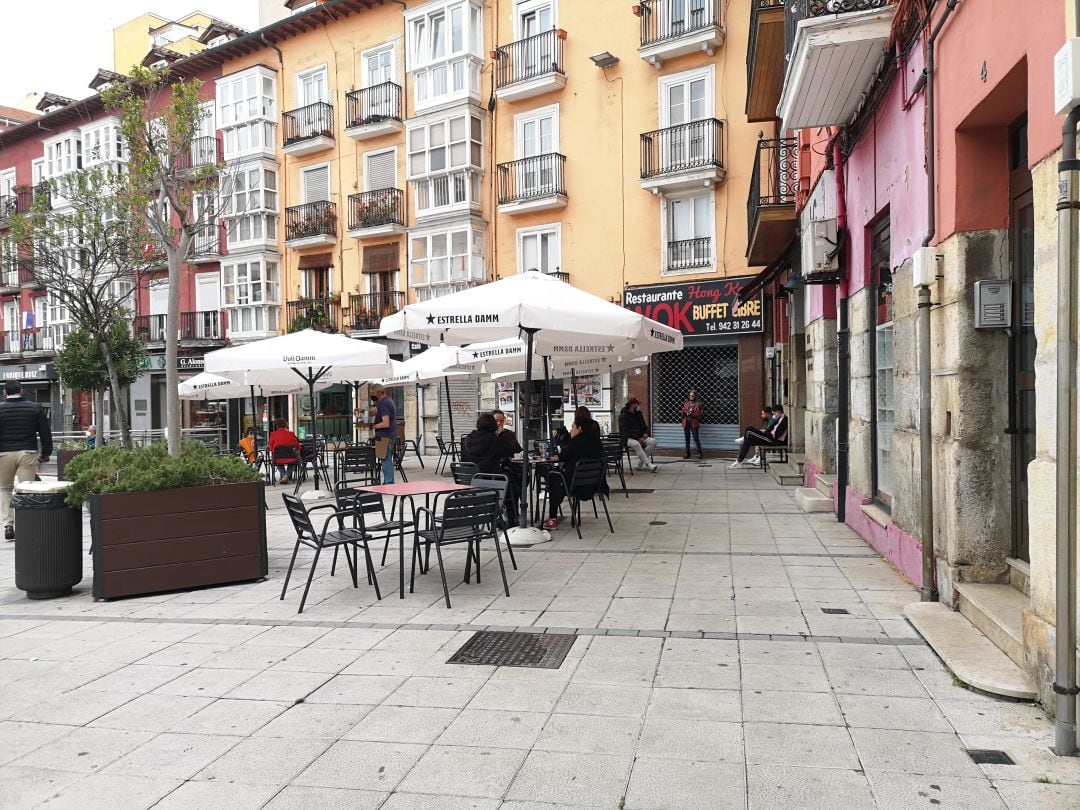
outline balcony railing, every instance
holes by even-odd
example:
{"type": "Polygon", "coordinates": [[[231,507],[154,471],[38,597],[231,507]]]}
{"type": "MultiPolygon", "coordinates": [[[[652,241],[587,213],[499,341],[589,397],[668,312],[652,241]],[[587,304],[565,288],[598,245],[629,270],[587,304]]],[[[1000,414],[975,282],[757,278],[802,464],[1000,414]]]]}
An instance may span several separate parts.
{"type": "Polygon", "coordinates": [[[46,207],[49,207],[50,190],[46,183],[41,183],[33,188],[27,187],[21,187],[8,195],[0,196],[0,221],[6,222],[12,215],[29,213],[35,200],[43,196],[46,200],[46,207]]]}
{"type": "Polygon", "coordinates": [[[53,351],[53,343],[51,337],[44,328],[22,330],[20,337],[20,349],[23,353],[34,352],[53,351]]]}
{"type": "MultiPolygon", "coordinates": [[[[223,319],[219,310],[180,312],[178,339],[182,341],[204,340],[209,341],[223,341],[225,333],[223,319]]],[[[134,316],[133,321],[133,334],[135,338],[147,343],[164,342],[168,333],[166,328],[167,316],[162,314],[134,316]]]]}
{"type": "Polygon", "coordinates": [[[670,241],[667,246],[667,270],[680,270],[710,266],[712,259],[712,240],[710,236],[698,238],[670,241]]]}
{"type": "Polygon", "coordinates": [[[512,84],[538,78],[550,74],[564,74],[563,47],[563,32],[553,29],[497,48],[495,52],[496,80],[496,87],[500,89],[512,84]]]}
{"type": "Polygon", "coordinates": [[[378,330],[382,318],[398,311],[405,306],[405,292],[393,291],[384,292],[350,295],[346,317],[346,323],[349,329],[356,331],[378,330]]]}
{"type": "Polygon", "coordinates": [[[21,350],[20,335],[19,331],[9,332],[6,331],[2,333],[2,344],[0,344],[0,353],[7,354],[18,354],[21,350]]]}
{"type": "Polygon", "coordinates": [[[328,102],[317,102],[306,106],[283,113],[283,134],[285,147],[307,140],[319,137],[334,138],[334,113],[332,104],[328,102]]]}
{"type": "Polygon", "coordinates": [[[401,87],[391,80],[380,84],[347,93],[346,98],[347,128],[371,125],[389,120],[402,121],[401,87]]]}
{"type": "Polygon", "coordinates": [[[498,174],[499,204],[503,204],[541,197],[560,195],[565,195],[564,174],[565,155],[557,153],[548,153],[498,165],[498,174]]]}
{"type": "Polygon", "coordinates": [[[800,2],[792,4],[785,17],[785,56],[789,56],[792,52],[799,22],[806,19],[835,14],[840,14],[858,11],[866,11],[883,8],[893,0],[802,0],[800,2]]]}
{"type": "Polygon", "coordinates": [[[752,234],[761,208],[772,206],[795,206],[798,187],[798,168],[797,163],[798,143],[796,138],[759,139],[751,179],[748,201],[748,233],[752,234]]]}
{"type": "Polygon", "coordinates": [[[193,139],[190,150],[178,156],[178,162],[177,169],[182,172],[191,172],[210,167],[218,166],[224,162],[222,139],[216,136],[201,136],[193,139]]]}
{"type": "Polygon", "coordinates": [[[570,284],[570,274],[567,272],[556,270],[554,271],[543,271],[544,273],[565,283],[570,284]]]}
{"type": "Polygon", "coordinates": [[[640,4],[640,43],[642,47],[678,38],[706,28],[719,26],[720,22],[719,0],[642,0],[640,4]]]}
{"type": "Polygon", "coordinates": [[[710,167],[723,168],[723,123],[716,119],[704,119],[641,134],[641,179],[710,167]]]}
{"type": "Polygon", "coordinates": [[[329,201],[319,201],[286,208],[286,229],[285,240],[289,241],[325,235],[335,237],[337,233],[337,221],[336,204],[329,201]]]}
{"type": "Polygon", "coordinates": [[[0,267],[0,287],[13,292],[20,286],[19,273],[17,262],[13,265],[5,260],[0,267]]]}
{"type": "Polygon", "coordinates": [[[289,332],[294,332],[309,328],[325,332],[339,332],[341,327],[341,309],[339,299],[335,296],[319,296],[321,297],[304,298],[287,302],[287,328],[289,332]]]}
{"type": "Polygon", "coordinates": [[[349,207],[349,230],[355,230],[380,227],[388,225],[404,225],[404,194],[402,190],[394,188],[389,188],[350,195],[348,199],[349,207]]]}
{"type": "Polygon", "coordinates": [[[190,249],[189,256],[196,257],[220,256],[221,252],[221,237],[219,224],[213,223],[200,228],[195,234],[190,249]]]}
{"type": "Polygon", "coordinates": [[[32,258],[26,257],[18,259],[18,274],[20,286],[30,289],[44,289],[44,285],[39,279],[35,271],[32,258]]]}

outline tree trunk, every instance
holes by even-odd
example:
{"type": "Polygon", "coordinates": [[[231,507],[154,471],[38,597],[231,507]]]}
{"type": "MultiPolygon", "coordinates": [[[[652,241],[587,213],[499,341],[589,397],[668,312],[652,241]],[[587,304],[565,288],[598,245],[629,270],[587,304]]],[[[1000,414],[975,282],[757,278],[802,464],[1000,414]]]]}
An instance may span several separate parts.
{"type": "Polygon", "coordinates": [[[99,343],[108,372],[112,403],[118,419],[122,445],[126,449],[132,449],[132,440],[128,416],[124,401],[125,391],[121,388],[114,360],[110,351],[108,341],[104,339],[99,339],[99,343]]]}
{"type": "Polygon", "coordinates": [[[178,386],[178,343],[180,310],[179,303],[182,265],[187,253],[191,237],[181,227],[176,245],[165,245],[168,265],[168,301],[165,342],[166,348],[166,437],[170,456],[179,456],[181,449],[181,413],[178,386]]]}
{"type": "Polygon", "coordinates": [[[96,446],[101,446],[104,442],[105,438],[104,403],[104,390],[99,388],[92,391],[94,412],[95,425],[97,429],[97,439],[96,446]]]}

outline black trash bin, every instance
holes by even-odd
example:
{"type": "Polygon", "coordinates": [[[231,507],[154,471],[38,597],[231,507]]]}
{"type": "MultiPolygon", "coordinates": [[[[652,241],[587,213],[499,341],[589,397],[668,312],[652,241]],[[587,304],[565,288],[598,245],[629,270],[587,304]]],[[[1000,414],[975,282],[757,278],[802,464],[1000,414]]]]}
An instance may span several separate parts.
{"type": "Polygon", "coordinates": [[[29,599],[47,599],[68,595],[83,578],[82,545],[82,511],[68,507],[65,502],[66,492],[15,492],[12,496],[16,525],[15,554],[15,584],[18,589],[25,591],[29,599]]]}

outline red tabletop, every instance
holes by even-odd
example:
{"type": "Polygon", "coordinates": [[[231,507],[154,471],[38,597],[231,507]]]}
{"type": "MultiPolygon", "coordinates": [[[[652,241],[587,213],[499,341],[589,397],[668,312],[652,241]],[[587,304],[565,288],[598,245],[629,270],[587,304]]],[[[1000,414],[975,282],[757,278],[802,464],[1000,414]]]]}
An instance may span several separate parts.
{"type": "Polygon", "coordinates": [[[432,481],[418,481],[414,482],[407,482],[359,487],[362,491],[398,497],[404,497],[467,490],[472,489],[472,486],[456,484],[452,482],[432,481]]]}

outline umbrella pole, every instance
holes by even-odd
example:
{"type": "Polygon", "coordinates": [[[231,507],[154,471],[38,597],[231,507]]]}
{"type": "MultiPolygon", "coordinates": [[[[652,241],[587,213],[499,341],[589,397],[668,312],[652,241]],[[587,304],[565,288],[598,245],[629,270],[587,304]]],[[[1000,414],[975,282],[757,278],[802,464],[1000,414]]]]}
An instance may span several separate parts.
{"type": "MultiPolygon", "coordinates": [[[[255,394],[255,385],[250,385],[250,394],[252,410],[253,428],[256,428],[256,435],[258,434],[257,415],[257,402],[255,394]]],[[[242,420],[242,414],[241,417],[241,432],[243,435],[242,420]]]]}
{"type": "MultiPolygon", "coordinates": [[[[314,390],[315,378],[310,367],[307,379],[308,383],[311,413],[312,437],[312,445],[315,451],[315,457],[317,458],[318,447],[317,443],[316,418],[316,408],[314,398],[314,390]]],[[[314,490],[320,490],[320,471],[318,461],[314,465],[314,490]]]]}
{"type": "Polygon", "coordinates": [[[543,395],[544,411],[544,416],[546,428],[545,441],[550,441],[552,433],[551,426],[550,399],[549,359],[544,355],[544,391],[543,395]]]}
{"type": "Polygon", "coordinates": [[[519,512],[519,528],[527,529],[529,524],[528,505],[529,453],[529,412],[531,408],[531,392],[534,330],[526,329],[527,339],[526,370],[525,390],[526,402],[525,418],[523,420],[523,454],[521,500],[519,512]]]}
{"type": "Polygon", "coordinates": [[[572,383],[571,396],[571,404],[575,407],[575,411],[579,403],[578,402],[576,387],[576,376],[575,369],[571,366],[571,379],[572,383]]]}
{"type": "Polygon", "coordinates": [[[455,441],[455,433],[451,398],[449,386],[448,377],[444,376],[443,380],[447,405],[451,445],[453,447],[455,441]]]}

